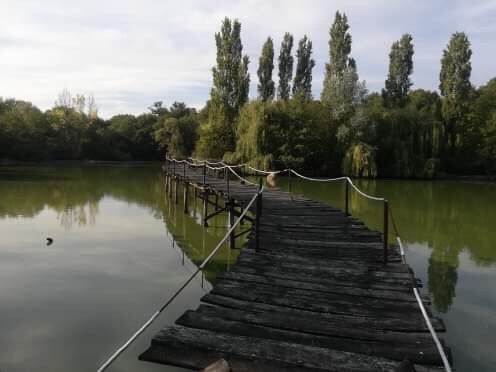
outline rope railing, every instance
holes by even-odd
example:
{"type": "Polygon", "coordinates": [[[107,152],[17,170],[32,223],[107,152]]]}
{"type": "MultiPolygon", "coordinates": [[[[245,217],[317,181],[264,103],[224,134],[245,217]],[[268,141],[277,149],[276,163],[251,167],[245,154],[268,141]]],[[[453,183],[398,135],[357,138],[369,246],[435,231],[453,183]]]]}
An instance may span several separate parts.
{"type": "MultiPolygon", "coordinates": [[[[374,196],[366,193],[356,186],[350,178],[346,176],[333,178],[314,178],[303,175],[291,168],[277,171],[256,169],[246,163],[237,165],[229,165],[221,161],[217,162],[202,161],[197,159],[190,158],[191,160],[205,164],[220,164],[220,167],[208,167],[211,169],[227,169],[237,177],[241,181],[252,185],[256,184],[242,177],[235,172],[233,168],[237,168],[246,167],[254,172],[265,175],[274,174],[279,174],[287,172],[289,177],[289,187],[291,192],[291,174],[308,181],[319,182],[332,182],[345,181],[345,213],[349,216],[349,187],[363,197],[373,201],[382,202],[384,207],[383,224],[383,240],[384,260],[387,264],[388,258],[387,250],[388,252],[389,219],[390,217],[400,252],[402,262],[406,265],[406,257],[405,252],[396,224],[392,211],[386,198],[374,196]]],[[[451,367],[448,358],[442,345],[433,327],[422,300],[416,285],[412,282],[413,291],[421,312],[438,351],[446,371],[451,372],[451,367]]]]}
{"type": "MultiPolygon", "coordinates": [[[[447,372],[451,372],[451,366],[449,360],[443,347],[431,322],[419,293],[417,286],[413,282],[412,284],[414,295],[418,304],[428,329],[435,344],[442,361],[445,369],[447,372]]],[[[399,249],[402,262],[406,265],[407,261],[404,247],[398,231],[396,223],[391,208],[389,211],[394,232],[396,236],[396,240],[398,244],[399,249]]],[[[413,277],[411,273],[410,274],[412,277],[412,283],[413,281],[413,277]]]]}
{"type": "MultiPolygon", "coordinates": [[[[260,205],[261,197],[264,189],[261,185],[259,189],[254,195],[247,205],[243,210],[236,221],[231,225],[227,232],[212,251],[198,267],[195,271],[174,293],[159,309],[155,311],[149,319],[119,348],[98,368],[97,372],[103,372],[148,328],[153,322],[182,292],[195,277],[200,273],[219,250],[229,237],[230,238],[234,232],[235,228],[236,228],[255,202],[257,200],[257,206],[260,205]]],[[[257,215],[261,212],[257,210],[257,215]]]]}

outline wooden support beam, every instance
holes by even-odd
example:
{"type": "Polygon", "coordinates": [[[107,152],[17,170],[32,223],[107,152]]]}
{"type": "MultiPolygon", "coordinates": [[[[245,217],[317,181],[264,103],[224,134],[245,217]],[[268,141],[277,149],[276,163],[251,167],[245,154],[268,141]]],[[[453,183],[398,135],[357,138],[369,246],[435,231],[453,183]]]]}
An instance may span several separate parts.
{"type": "Polygon", "coordinates": [[[185,180],[184,185],[183,199],[184,205],[184,213],[188,213],[188,191],[189,189],[188,184],[185,180]]]}

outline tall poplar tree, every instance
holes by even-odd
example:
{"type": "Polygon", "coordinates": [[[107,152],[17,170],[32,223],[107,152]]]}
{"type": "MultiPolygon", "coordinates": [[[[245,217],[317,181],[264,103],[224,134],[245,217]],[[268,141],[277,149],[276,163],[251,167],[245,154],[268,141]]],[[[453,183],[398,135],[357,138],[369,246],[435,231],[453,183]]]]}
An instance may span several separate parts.
{"type": "Polygon", "coordinates": [[[335,19],[330,29],[329,52],[329,63],[326,64],[326,69],[321,99],[322,103],[330,108],[335,119],[347,119],[351,116],[355,104],[359,102],[363,96],[364,92],[364,86],[359,81],[355,60],[350,57],[352,40],[346,15],[336,12],[335,19]]]}
{"type": "Polygon", "coordinates": [[[291,89],[290,84],[292,78],[293,70],[293,65],[294,59],[292,55],[293,40],[293,36],[289,33],[285,33],[283,40],[281,44],[281,48],[278,60],[279,64],[279,73],[278,98],[284,100],[289,99],[291,89]]]}
{"type": "Polygon", "coordinates": [[[232,21],[226,17],[223,21],[221,31],[215,34],[216,45],[217,49],[216,66],[212,69],[213,75],[213,86],[211,90],[207,122],[202,125],[198,147],[198,151],[202,156],[220,158],[228,151],[233,151],[235,147],[235,125],[240,108],[248,99],[250,77],[248,72],[249,56],[242,56],[241,25],[238,20],[232,21]]]}
{"type": "Polygon", "coordinates": [[[413,62],[414,48],[412,42],[412,36],[409,34],[404,34],[399,41],[395,41],[391,47],[388,78],[385,82],[385,87],[382,91],[382,95],[386,104],[391,107],[400,107],[404,106],[408,99],[408,94],[412,84],[410,77],[413,71],[413,62]]]}
{"type": "Polygon", "coordinates": [[[440,82],[440,92],[443,97],[442,106],[442,114],[445,122],[447,139],[450,153],[454,154],[455,148],[461,145],[462,128],[466,117],[469,96],[472,88],[470,82],[471,68],[471,64],[470,60],[472,53],[467,35],[461,31],[453,34],[443,54],[441,61],[440,82]]]}
{"type": "Polygon", "coordinates": [[[264,44],[262,50],[261,55],[259,61],[259,67],[257,71],[258,79],[259,77],[258,92],[259,96],[262,101],[266,101],[274,99],[275,85],[272,76],[273,71],[274,67],[274,47],[272,39],[269,37],[264,44]]]}
{"type": "Polygon", "coordinates": [[[312,101],[312,70],[315,65],[315,61],[311,58],[312,50],[312,42],[305,35],[299,42],[296,55],[297,59],[297,63],[294,81],[292,90],[294,99],[295,98],[306,101],[312,101]]]}

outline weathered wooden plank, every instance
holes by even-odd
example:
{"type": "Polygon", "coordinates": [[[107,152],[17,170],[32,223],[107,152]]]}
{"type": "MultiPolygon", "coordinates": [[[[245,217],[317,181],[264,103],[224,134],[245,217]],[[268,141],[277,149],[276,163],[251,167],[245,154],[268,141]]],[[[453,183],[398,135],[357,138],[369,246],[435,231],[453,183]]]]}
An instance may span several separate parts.
{"type": "MultiPolygon", "coordinates": [[[[311,321],[327,323],[327,322],[337,326],[339,325],[351,328],[366,329],[371,329],[383,331],[416,332],[428,332],[428,329],[423,319],[414,318],[410,319],[405,317],[400,319],[368,317],[342,314],[333,314],[305,309],[292,308],[279,305],[265,303],[239,299],[208,293],[202,297],[201,301],[210,304],[235,309],[249,310],[254,313],[267,312],[272,312],[281,316],[291,316],[306,317],[311,321]]],[[[436,331],[443,332],[446,330],[443,322],[439,319],[435,318],[430,319],[436,331]]]]}
{"type": "Polygon", "coordinates": [[[240,282],[221,280],[212,289],[211,293],[249,301],[254,301],[301,309],[308,309],[314,311],[336,314],[354,315],[381,318],[394,318],[398,319],[404,317],[422,319],[422,317],[418,310],[418,306],[405,302],[397,302],[389,300],[384,300],[370,299],[364,300],[363,297],[338,295],[330,293],[324,294],[317,292],[308,293],[308,292],[291,288],[280,287],[276,288],[266,285],[253,285],[240,282]]]}
{"type": "Polygon", "coordinates": [[[419,343],[412,342],[406,343],[399,338],[392,342],[373,340],[337,337],[320,333],[311,333],[304,331],[289,330],[280,323],[262,324],[255,322],[243,322],[243,318],[229,319],[213,314],[207,314],[194,311],[188,311],[175,322],[186,327],[204,329],[217,332],[275,340],[284,341],[305,345],[315,346],[329,349],[353,352],[372,356],[376,356],[401,361],[406,358],[416,363],[427,364],[437,364],[441,361],[432,341],[425,338],[418,338],[419,343]]]}
{"type": "Polygon", "coordinates": [[[310,292],[319,292],[357,296],[379,299],[384,299],[416,303],[415,298],[408,292],[394,292],[382,289],[361,288],[357,287],[337,285],[333,282],[326,284],[305,281],[298,278],[283,278],[248,274],[241,272],[227,272],[218,276],[217,280],[227,280],[242,281],[257,284],[271,285],[277,287],[285,287],[303,290],[310,292]]]}
{"type": "MultiPolygon", "coordinates": [[[[400,364],[399,362],[377,357],[373,357],[362,354],[342,351],[282,341],[226,334],[221,332],[212,332],[204,330],[173,326],[160,331],[153,340],[154,345],[170,345],[209,351],[229,361],[233,356],[262,361],[266,361],[283,366],[299,367],[302,372],[309,369],[325,371],[395,371],[400,364]]],[[[200,366],[194,366],[195,369],[205,368],[205,364],[200,366]]]]}

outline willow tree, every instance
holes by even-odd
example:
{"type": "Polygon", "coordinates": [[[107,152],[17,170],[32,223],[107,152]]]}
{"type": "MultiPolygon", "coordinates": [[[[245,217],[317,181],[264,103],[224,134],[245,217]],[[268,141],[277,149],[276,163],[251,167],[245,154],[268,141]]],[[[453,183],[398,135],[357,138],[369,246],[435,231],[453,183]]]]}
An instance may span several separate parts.
{"type": "Polygon", "coordinates": [[[259,67],[257,73],[259,79],[258,90],[259,97],[262,101],[266,101],[274,99],[275,85],[272,76],[273,71],[274,67],[274,47],[272,39],[269,37],[266,41],[263,46],[261,55],[259,61],[259,67]]]}
{"type": "Polygon", "coordinates": [[[333,118],[339,120],[345,120],[349,118],[353,112],[353,107],[363,98],[364,92],[364,86],[359,81],[355,60],[350,57],[352,40],[346,15],[336,12],[335,19],[330,29],[329,52],[329,62],[326,64],[323,88],[321,95],[321,100],[324,105],[330,108],[333,118]]]}
{"type": "Polygon", "coordinates": [[[221,31],[215,34],[217,51],[216,60],[216,66],[212,69],[213,75],[213,85],[210,96],[208,119],[202,126],[198,146],[198,151],[202,156],[219,158],[229,151],[233,151],[235,147],[235,124],[240,109],[248,99],[250,77],[248,72],[249,56],[242,56],[241,25],[238,21],[225,18],[222,24],[221,31]]]}
{"type": "Polygon", "coordinates": [[[290,84],[292,77],[293,71],[293,67],[294,59],[292,55],[293,40],[293,36],[289,33],[285,33],[281,46],[280,52],[278,60],[279,64],[278,66],[279,70],[279,82],[277,94],[279,99],[285,100],[289,99],[291,90],[290,84]]]}
{"type": "Polygon", "coordinates": [[[401,107],[405,105],[407,101],[410,88],[412,84],[410,77],[413,71],[413,58],[414,50],[412,42],[412,36],[409,34],[404,34],[399,41],[396,41],[392,44],[391,51],[389,55],[389,71],[387,79],[385,82],[385,87],[382,91],[382,95],[387,106],[394,107],[401,107]]]}
{"type": "Polygon", "coordinates": [[[468,99],[470,95],[471,89],[470,77],[471,73],[471,64],[470,60],[472,53],[467,35],[461,31],[453,34],[446,48],[443,52],[443,56],[441,60],[440,85],[440,92],[443,97],[442,108],[442,112],[446,127],[447,140],[450,154],[453,155],[456,148],[461,146],[462,128],[464,124],[466,117],[468,105],[468,99]]]}
{"type": "Polygon", "coordinates": [[[297,61],[295,76],[292,89],[293,97],[301,100],[308,101],[312,101],[312,70],[315,65],[315,61],[311,58],[312,52],[312,42],[305,35],[299,42],[296,55],[297,61]]]}

